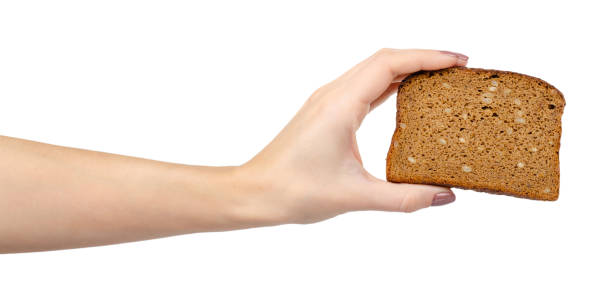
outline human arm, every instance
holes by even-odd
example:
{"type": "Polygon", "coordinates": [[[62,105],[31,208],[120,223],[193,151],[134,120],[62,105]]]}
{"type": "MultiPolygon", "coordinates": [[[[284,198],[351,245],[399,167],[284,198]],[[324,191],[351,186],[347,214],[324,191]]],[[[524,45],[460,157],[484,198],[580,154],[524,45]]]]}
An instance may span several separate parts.
{"type": "Polygon", "coordinates": [[[395,50],[386,49],[378,52],[314,93],[289,123],[267,147],[245,164],[233,167],[211,167],[182,165],[69,148],[0,136],[0,252],[35,251],[100,245],[147,239],[196,232],[227,230],[290,223],[309,223],[327,219],[345,212],[359,210],[414,211],[431,205],[447,203],[455,199],[449,189],[435,186],[389,183],[374,177],[363,168],[356,141],[355,134],[365,116],[397,89],[398,82],[408,74],[422,69],[434,70],[457,65],[465,65],[467,58],[457,54],[424,50],[395,50]]]}

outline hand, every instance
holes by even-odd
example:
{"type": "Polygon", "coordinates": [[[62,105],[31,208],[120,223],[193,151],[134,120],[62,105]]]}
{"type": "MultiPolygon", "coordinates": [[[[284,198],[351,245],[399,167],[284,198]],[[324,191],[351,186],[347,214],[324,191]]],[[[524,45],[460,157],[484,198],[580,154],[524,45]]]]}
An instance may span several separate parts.
{"type": "Polygon", "coordinates": [[[441,205],[454,201],[454,194],[447,188],[434,186],[390,183],[376,178],[364,169],[357,145],[355,134],[366,115],[396,91],[401,80],[409,74],[421,70],[434,70],[455,66],[464,66],[467,62],[467,57],[459,54],[432,50],[406,50],[382,49],[333,81],[316,90],[291,121],[269,145],[251,160],[239,168],[240,174],[250,186],[250,198],[242,202],[240,209],[268,224],[297,223],[310,223],[330,218],[345,212],[359,210],[376,210],[410,212],[433,205],[441,205]]]}

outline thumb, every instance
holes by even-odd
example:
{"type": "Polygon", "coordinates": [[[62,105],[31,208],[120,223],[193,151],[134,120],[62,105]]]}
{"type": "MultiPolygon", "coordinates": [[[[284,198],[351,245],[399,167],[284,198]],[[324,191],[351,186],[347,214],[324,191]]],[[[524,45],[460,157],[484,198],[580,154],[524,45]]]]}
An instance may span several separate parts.
{"type": "Polygon", "coordinates": [[[449,188],[429,185],[409,184],[400,184],[383,181],[378,179],[370,186],[363,188],[367,203],[366,208],[373,210],[393,211],[402,212],[412,212],[422,208],[447,204],[455,201],[455,196],[449,188]]]}

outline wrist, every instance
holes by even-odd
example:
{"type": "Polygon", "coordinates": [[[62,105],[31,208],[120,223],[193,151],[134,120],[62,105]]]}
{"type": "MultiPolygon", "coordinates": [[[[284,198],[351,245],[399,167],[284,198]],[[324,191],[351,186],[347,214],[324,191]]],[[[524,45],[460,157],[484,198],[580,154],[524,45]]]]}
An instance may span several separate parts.
{"type": "Polygon", "coordinates": [[[278,176],[271,176],[269,171],[262,171],[249,164],[233,167],[229,173],[230,192],[228,196],[228,205],[233,222],[241,228],[267,226],[283,224],[290,222],[285,204],[288,199],[288,188],[283,188],[278,176]]]}
{"type": "Polygon", "coordinates": [[[248,166],[240,166],[214,167],[198,167],[199,177],[197,182],[200,205],[200,223],[198,227],[198,231],[217,231],[238,229],[282,224],[287,222],[283,209],[274,203],[275,199],[270,197],[272,193],[277,192],[275,182],[269,182],[265,175],[248,166]]]}

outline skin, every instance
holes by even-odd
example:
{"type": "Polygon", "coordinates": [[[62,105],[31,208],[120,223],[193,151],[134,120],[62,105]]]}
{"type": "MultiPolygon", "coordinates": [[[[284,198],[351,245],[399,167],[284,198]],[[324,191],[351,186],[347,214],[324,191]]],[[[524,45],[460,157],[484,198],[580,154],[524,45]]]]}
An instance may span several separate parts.
{"type": "Polygon", "coordinates": [[[395,184],[375,178],[363,168],[355,134],[366,115],[396,90],[400,81],[408,74],[421,70],[433,70],[466,64],[468,58],[459,54],[430,50],[406,50],[382,49],[334,80],[315,91],[295,116],[273,141],[251,160],[241,166],[227,167],[190,166],[57,146],[19,139],[0,136],[0,252],[6,253],[62,249],[111,244],[197,232],[220,231],[292,223],[314,223],[349,211],[372,210],[410,212],[436,204],[445,204],[455,199],[449,188],[423,185],[395,184]]]}

